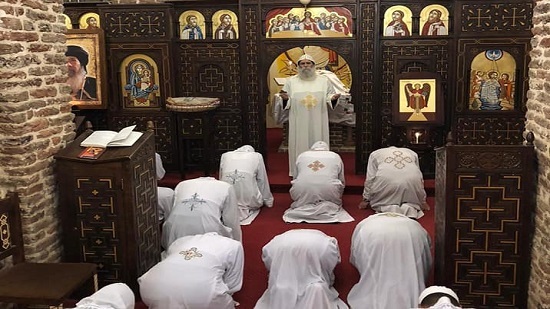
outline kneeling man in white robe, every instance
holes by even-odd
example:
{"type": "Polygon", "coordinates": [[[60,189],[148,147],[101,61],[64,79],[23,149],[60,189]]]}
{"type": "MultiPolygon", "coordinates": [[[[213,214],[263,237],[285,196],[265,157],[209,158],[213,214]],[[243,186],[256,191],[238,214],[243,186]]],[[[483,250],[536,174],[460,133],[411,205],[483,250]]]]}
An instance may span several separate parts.
{"type": "Polygon", "coordinates": [[[338,292],[333,288],[334,278],[334,268],[340,261],[340,253],[336,238],[328,236],[319,230],[309,229],[299,229],[288,231],[275,237],[262,248],[262,258],[269,273],[268,287],[256,304],[255,309],[309,308],[338,309],[347,309],[348,307],[338,296],[338,292]]]}
{"type": "Polygon", "coordinates": [[[182,308],[205,309],[229,309],[235,308],[236,303],[231,296],[241,289],[243,277],[244,255],[242,244],[235,240],[213,233],[207,233],[202,235],[186,236],[175,240],[167,251],[167,257],[153,267],[139,278],[140,294],[143,301],[150,309],[171,309],[182,308]]]}
{"type": "Polygon", "coordinates": [[[345,186],[344,168],[342,159],[337,153],[330,151],[327,143],[322,141],[317,141],[309,150],[302,153],[298,156],[296,163],[297,176],[291,182],[292,186],[290,190],[290,194],[293,201],[289,209],[286,210],[283,216],[284,221],[290,223],[297,223],[301,222],[316,223],[350,222],[354,220],[342,206],[342,196],[345,186]]]}
{"type": "Polygon", "coordinates": [[[353,286],[348,295],[348,303],[352,309],[416,308],[418,301],[418,295],[423,291],[432,266],[431,243],[428,233],[417,221],[398,213],[382,213],[369,216],[357,225],[352,235],[350,262],[356,267],[360,274],[360,281],[353,286]]]}
{"type": "Polygon", "coordinates": [[[124,283],[113,283],[103,287],[90,296],[84,298],[79,301],[74,309],[134,309],[135,305],[135,296],[132,290],[124,283]]]}
{"type": "Polygon", "coordinates": [[[190,235],[203,234],[209,232],[216,232],[220,235],[242,241],[242,234],[239,222],[237,203],[233,187],[229,184],[211,177],[200,177],[198,178],[182,181],[175,187],[175,196],[173,209],[163,225],[162,238],[162,244],[164,248],[168,248],[172,242],[181,237],[190,235]]]}
{"type": "Polygon", "coordinates": [[[400,148],[392,146],[386,148],[378,149],[370,154],[368,162],[363,194],[363,201],[359,204],[359,208],[367,208],[369,205],[376,213],[385,212],[394,212],[403,214],[409,217],[418,219],[424,215],[423,210],[430,210],[426,200],[426,193],[424,187],[423,176],[419,166],[418,155],[413,151],[407,148],[400,148]]]}
{"type": "Polygon", "coordinates": [[[239,217],[241,225],[248,225],[256,218],[259,213],[262,206],[272,207],[274,199],[270,189],[269,183],[263,158],[261,154],[256,152],[253,147],[249,145],[245,145],[233,151],[226,152],[222,155],[220,160],[219,179],[233,185],[239,209],[239,217]]]}

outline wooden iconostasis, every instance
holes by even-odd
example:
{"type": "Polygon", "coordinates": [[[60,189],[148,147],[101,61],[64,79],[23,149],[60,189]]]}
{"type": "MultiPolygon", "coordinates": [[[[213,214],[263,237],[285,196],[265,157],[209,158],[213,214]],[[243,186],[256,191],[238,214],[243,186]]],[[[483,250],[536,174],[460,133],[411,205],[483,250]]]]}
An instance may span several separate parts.
{"type": "MultiPolygon", "coordinates": [[[[481,1],[404,1],[398,4],[394,1],[318,1],[305,9],[296,1],[175,1],[170,3],[119,5],[97,2],[64,3],[67,28],[78,29],[99,28],[104,35],[105,71],[105,108],[75,107],[75,113],[86,116],[98,128],[118,129],[134,123],[143,131],[148,120],[155,123],[156,146],[168,170],[177,170],[179,145],[174,113],[166,110],[166,98],[171,97],[218,97],[221,103],[214,116],[215,130],[214,146],[217,159],[224,152],[247,143],[266,153],[266,127],[270,122],[273,80],[292,74],[296,50],[315,50],[322,69],[335,73],[350,94],[354,119],[352,124],[330,126],[335,135],[344,135],[352,129],[357,173],[364,173],[368,156],[372,151],[389,145],[393,135],[419,153],[424,174],[432,177],[435,170],[434,147],[445,145],[448,131],[455,143],[466,145],[521,145],[524,122],[533,3],[518,0],[481,1]],[[424,102],[419,117],[409,117],[415,110],[398,109],[410,96],[404,85],[418,90],[418,98],[424,102]],[[440,121],[430,121],[425,113],[442,113],[440,121]],[[410,121],[397,121],[401,111],[410,121]],[[438,103],[438,110],[429,110],[432,106],[430,102],[438,103]]],[[[196,146],[191,159],[199,160],[204,147],[196,146]]]]}

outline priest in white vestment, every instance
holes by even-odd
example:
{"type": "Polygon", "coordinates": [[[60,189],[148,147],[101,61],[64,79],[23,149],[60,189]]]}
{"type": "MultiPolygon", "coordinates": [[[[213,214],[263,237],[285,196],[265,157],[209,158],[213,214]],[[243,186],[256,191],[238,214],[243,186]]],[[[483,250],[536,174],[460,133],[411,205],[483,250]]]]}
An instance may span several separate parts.
{"type": "Polygon", "coordinates": [[[180,237],[168,248],[166,258],[154,266],[139,278],[140,294],[143,301],[150,309],[177,309],[181,308],[204,309],[230,309],[235,308],[236,303],[231,296],[241,289],[243,279],[244,253],[242,244],[235,240],[213,233],[208,233],[199,235],[180,237]]]}
{"type": "Polygon", "coordinates": [[[444,286],[431,286],[422,291],[419,297],[419,308],[442,309],[460,309],[460,302],[457,294],[452,290],[444,286]]]}
{"type": "Polygon", "coordinates": [[[162,244],[164,248],[168,248],[172,242],[181,237],[190,235],[203,234],[209,232],[216,232],[220,235],[225,236],[239,241],[243,240],[239,220],[237,201],[232,185],[222,181],[217,180],[212,177],[201,177],[183,181],[175,187],[175,196],[173,209],[163,225],[162,238],[162,244]]]}
{"type": "Polygon", "coordinates": [[[338,292],[333,288],[334,278],[334,268],[340,261],[340,254],[337,239],[329,236],[318,230],[309,229],[298,229],[288,231],[276,236],[262,248],[262,258],[269,273],[268,288],[255,305],[254,309],[280,309],[284,308],[323,309],[344,309],[349,307],[338,297],[338,292]]]}
{"type": "Polygon", "coordinates": [[[359,208],[365,208],[369,206],[377,213],[384,212],[394,212],[403,214],[409,217],[418,219],[424,215],[424,210],[429,210],[429,206],[426,201],[426,193],[424,187],[423,176],[419,166],[418,155],[413,151],[407,148],[392,147],[382,148],[372,152],[369,156],[363,194],[363,201],[360,203],[359,208]]]}
{"type": "Polygon", "coordinates": [[[418,304],[418,297],[425,287],[425,283],[429,275],[432,263],[431,248],[431,242],[427,231],[415,220],[401,214],[393,213],[383,213],[372,215],[361,221],[356,227],[352,235],[350,262],[356,267],[360,274],[360,281],[353,286],[348,295],[348,303],[352,309],[363,309],[416,308],[418,304]]]}
{"type": "MultiPolygon", "coordinates": [[[[161,187],[157,186],[158,202],[158,211],[159,221],[163,221],[165,217],[169,214],[173,205],[174,199],[175,194],[173,189],[166,187],[161,187]]],[[[157,180],[164,178],[166,172],[163,166],[162,160],[161,156],[157,153],[155,153],[155,158],[156,172],[157,180]]]]}
{"type": "Polygon", "coordinates": [[[223,153],[220,160],[219,179],[233,185],[239,209],[239,217],[241,225],[248,225],[256,218],[259,213],[262,206],[272,207],[274,199],[270,189],[268,178],[263,158],[261,154],[256,152],[252,146],[245,145],[235,150],[223,153]]]}
{"type": "Polygon", "coordinates": [[[125,283],[113,283],[103,287],[90,296],[84,298],[79,301],[74,309],[134,309],[135,305],[135,296],[131,289],[125,283]]]}
{"type": "Polygon", "coordinates": [[[340,95],[335,90],[328,78],[322,75],[317,74],[315,68],[315,62],[312,56],[305,54],[297,60],[298,68],[298,75],[287,78],[283,87],[279,94],[283,101],[284,108],[289,110],[289,131],[288,142],[289,164],[289,175],[295,177],[296,173],[295,166],[296,158],[303,152],[308,150],[311,145],[317,141],[323,141],[330,145],[329,138],[329,132],[328,109],[333,109],[340,95]]]}
{"type": "Polygon", "coordinates": [[[318,141],[311,146],[310,150],[304,152],[299,155],[296,161],[296,174],[295,179],[291,181],[291,185],[290,194],[293,202],[283,215],[283,221],[290,223],[297,223],[301,222],[316,223],[350,222],[354,220],[342,206],[342,195],[345,187],[344,166],[341,157],[336,153],[329,150],[329,145],[323,141],[318,141]]]}

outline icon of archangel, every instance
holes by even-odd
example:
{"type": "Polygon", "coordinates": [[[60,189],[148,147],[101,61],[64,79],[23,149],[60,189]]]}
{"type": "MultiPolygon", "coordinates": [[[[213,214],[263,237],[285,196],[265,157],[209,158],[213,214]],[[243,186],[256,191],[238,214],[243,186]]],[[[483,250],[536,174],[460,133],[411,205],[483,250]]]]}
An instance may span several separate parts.
{"type": "Polygon", "coordinates": [[[411,121],[427,120],[425,116],[420,111],[428,106],[429,99],[431,91],[431,87],[429,83],[422,83],[424,84],[416,83],[407,83],[404,88],[405,93],[407,100],[407,106],[415,111],[408,120],[411,121]]]}

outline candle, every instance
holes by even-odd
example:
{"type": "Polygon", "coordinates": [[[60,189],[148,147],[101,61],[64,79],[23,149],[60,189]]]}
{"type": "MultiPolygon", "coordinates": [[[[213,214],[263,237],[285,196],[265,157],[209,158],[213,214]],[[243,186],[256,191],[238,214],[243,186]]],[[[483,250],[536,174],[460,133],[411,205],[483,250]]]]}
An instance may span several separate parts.
{"type": "Polygon", "coordinates": [[[419,138],[421,135],[421,133],[420,132],[416,132],[414,133],[415,137],[415,143],[418,144],[419,142],[419,138]]]}

